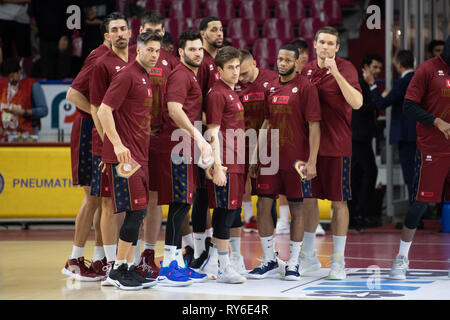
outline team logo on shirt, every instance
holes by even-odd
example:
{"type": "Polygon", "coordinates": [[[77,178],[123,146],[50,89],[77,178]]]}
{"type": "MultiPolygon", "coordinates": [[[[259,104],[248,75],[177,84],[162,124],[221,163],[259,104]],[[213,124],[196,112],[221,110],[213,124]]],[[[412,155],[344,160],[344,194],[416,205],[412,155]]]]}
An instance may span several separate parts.
{"type": "Polygon", "coordinates": [[[126,66],[119,67],[121,66],[115,66],[116,72],[118,72],[124,68],[126,66]]]}
{"type": "Polygon", "coordinates": [[[272,98],[272,103],[275,104],[288,104],[289,98],[289,96],[275,96],[273,97],[272,98]]]}
{"type": "Polygon", "coordinates": [[[297,93],[298,92],[298,88],[296,87],[295,86],[292,90],[293,93],[297,93]]]}
{"type": "Polygon", "coordinates": [[[450,79],[447,79],[446,84],[447,88],[450,88],[450,79]]]}
{"type": "Polygon", "coordinates": [[[148,93],[148,97],[152,97],[152,89],[150,88],[147,89],[148,93]]]}
{"type": "Polygon", "coordinates": [[[209,66],[211,72],[212,70],[213,72],[214,68],[213,64],[210,64],[209,66]]]}
{"type": "Polygon", "coordinates": [[[154,76],[162,76],[163,72],[161,68],[158,68],[154,67],[153,69],[152,67],[149,73],[149,75],[154,76]]]}
{"type": "Polygon", "coordinates": [[[230,94],[229,96],[231,101],[235,100],[234,99],[232,95],[230,94]]]}
{"type": "Polygon", "coordinates": [[[221,73],[217,72],[214,74],[215,80],[219,80],[220,78],[220,74],[221,73]]]}
{"type": "Polygon", "coordinates": [[[307,73],[307,76],[311,76],[312,74],[312,69],[309,69],[307,73]]]}
{"type": "Polygon", "coordinates": [[[264,93],[260,92],[256,92],[258,93],[253,93],[245,95],[243,97],[244,102],[259,101],[263,101],[264,99],[264,93]]]}
{"type": "Polygon", "coordinates": [[[445,75],[443,70],[438,70],[438,76],[444,76],[445,75]]]}
{"type": "Polygon", "coordinates": [[[165,66],[169,65],[167,64],[169,63],[165,60],[162,60],[162,64],[165,66]]]}
{"type": "Polygon", "coordinates": [[[235,91],[238,92],[242,90],[241,86],[240,85],[236,85],[235,87],[235,91]]]}
{"type": "Polygon", "coordinates": [[[142,198],[134,199],[134,204],[144,204],[146,202],[146,198],[144,197],[142,198]]]}
{"type": "Polygon", "coordinates": [[[239,102],[235,105],[237,105],[238,111],[240,111],[244,110],[243,105],[242,106],[241,102],[239,102]]]}
{"type": "Polygon", "coordinates": [[[146,84],[146,82],[145,78],[142,78],[143,85],[144,84],[146,84]]]}
{"type": "Polygon", "coordinates": [[[263,85],[266,89],[269,83],[268,82],[264,82],[263,85]]]}

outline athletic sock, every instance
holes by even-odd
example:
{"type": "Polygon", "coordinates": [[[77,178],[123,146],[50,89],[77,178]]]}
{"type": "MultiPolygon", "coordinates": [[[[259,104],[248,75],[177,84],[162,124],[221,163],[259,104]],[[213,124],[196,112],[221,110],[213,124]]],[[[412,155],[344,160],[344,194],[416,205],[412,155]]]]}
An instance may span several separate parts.
{"type": "Polygon", "coordinates": [[[77,259],[83,256],[84,254],[84,247],[80,247],[73,245],[72,253],[71,254],[70,258],[73,259],[77,259]]]}
{"type": "Polygon", "coordinates": [[[229,243],[231,254],[240,255],[241,253],[241,238],[239,237],[231,237],[229,243]]]}
{"type": "Polygon", "coordinates": [[[94,249],[94,255],[92,260],[93,262],[101,260],[104,258],[105,258],[105,252],[103,246],[95,246],[94,249]]]}
{"type": "Polygon", "coordinates": [[[170,264],[175,258],[175,253],[177,249],[177,247],[176,246],[166,245],[164,247],[164,252],[163,265],[161,266],[166,267],[168,267],[170,264]]]}
{"type": "Polygon", "coordinates": [[[226,267],[226,266],[230,264],[229,257],[229,253],[228,251],[224,251],[222,252],[218,252],[218,258],[221,271],[222,269],[223,271],[226,267]]]}
{"type": "Polygon", "coordinates": [[[115,244],[111,245],[105,245],[103,246],[106,258],[107,258],[107,262],[111,262],[116,260],[116,255],[117,245],[115,244]]]}
{"type": "Polygon", "coordinates": [[[260,237],[261,242],[263,250],[264,256],[264,260],[269,261],[271,261],[275,259],[276,255],[274,249],[274,245],[273,236],[269,236],[267,237],[260,237]]]}
{"type": "Polygon", "coordinates": [[[405,242],[401,240],[400,241],[400,245],[398,254],[403,256],[408,257],[411,244],[413,243],[411,242],[405,242]]]}
{"type": "Polygon", "coordinates": [[[194,244],[193,233],[190,233],[182,237],[182,242],[184,246],[184,247],[189,246],[192,248],[194,248],[194,244]]]}
{"type": "Polygon", "coordinates": [[[303,240],[302,251],[305,255],[310,256],[310,257],[314,255],[315,249],[315,240],[316,236],[315,232],[313,233],[308,232],[304,232],[303,240]]]}
{"type": "Polygon", "coordinates": [[[290,243],[290,254],[288,264],[298,264],[298,260],[301,246],[301,242],[296,242],[291,240],[290,243]]]}
{"type": "Polygon", "coordinates": [[[252,201],[244,201],[246,202],[242,202],[242,206],[244,211],[244,220],[247,224],[253,216],[253,210],[252,201]]]}
{"type": "Polygon", "coordinates": [[[205,233],[195,233],[193,234],[194,242],[194,259],[195,259],[199,258],[203,251],[205,251],[205,241],[206,237],[205,233]]]}
{"type": "Polygon", "coordinates": [[[147,250],[153,250],[154,252],[156,245],[157,244],[152,243],[144,242],[144,251],[147,250]]]}
{"type": "Polygon", "coordinates": [[[289,221],[289,214],[290,216],[289,206],[287,205],[281,205],[279,206],[280,220],[287,221],[289,221]]]}
{"type": "Polygon", "coordinates": [[[344,236],[337,236],[333,235],[333,252],[334,254],[338,254],[341,256],[345,256],[345,252],[346,238],[348,237],[344,236]]]}

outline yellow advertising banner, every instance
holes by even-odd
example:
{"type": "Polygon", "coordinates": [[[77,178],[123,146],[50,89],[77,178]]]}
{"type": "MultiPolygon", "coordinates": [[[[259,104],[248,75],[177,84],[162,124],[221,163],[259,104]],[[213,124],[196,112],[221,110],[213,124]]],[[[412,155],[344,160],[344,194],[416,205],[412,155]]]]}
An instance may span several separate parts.
{"type": "MultiPolygon", "coordinates": [[[[70,154],[70,147],[66,146],[10,146],[1,146],[0,151],[0,219],[12,218],[16,219],[75,218],[83,198],[83,191],[81,187],[72,186],[70,154]]],[[[320,220],[331,220],[331,202],[324,200],[319,200],[320,220]]],[[[163,206],[163,219],[167,218],[168,206],[163,206]]],[[[256,203],[257,197],[252,196],[254,213],[256,213],[256,203]]]]}

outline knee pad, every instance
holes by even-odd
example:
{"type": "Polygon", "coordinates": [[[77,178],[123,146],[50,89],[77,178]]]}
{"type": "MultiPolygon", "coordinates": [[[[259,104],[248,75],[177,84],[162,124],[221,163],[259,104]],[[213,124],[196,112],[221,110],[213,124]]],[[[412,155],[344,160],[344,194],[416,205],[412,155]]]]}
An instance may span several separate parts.
{"type": "Polygon", "coordinates": [[[216,208],[213,212],[212,220],[213,232],[213,236],[216,238],[226,240],[230,238],[230,229],[232,226],[235,219],[235,215],[238,210],[229,210],[220,208],[216,208]]]}
{"type": "Polygon", "coordinates": [[[123,224],[120,230],[120,240],[127,242],[131,242],[131,243],[136,246],[139,235],[139,230],[143,220],[146,214],[146,210],[139,210],[137,211],[127,211],[125,217],[123,224]]]}
{"type": "Polygon", "coordinates": [[[409,229],[416,229],[419,224],[421,218],[425,213],[428,207],[428,204],[422,202],[414,201],[411,205],[405,218],[405,219],[404,225],[409,229]]]}
{"type": "Polygon", "coordinates": [[[237,208],[239,209],[233,210],[235,211],[234,216],[233,222],[231,226],[231,228],[238,228],[243,226],[243,223],[241,217],[242,208],[237,208]]]}

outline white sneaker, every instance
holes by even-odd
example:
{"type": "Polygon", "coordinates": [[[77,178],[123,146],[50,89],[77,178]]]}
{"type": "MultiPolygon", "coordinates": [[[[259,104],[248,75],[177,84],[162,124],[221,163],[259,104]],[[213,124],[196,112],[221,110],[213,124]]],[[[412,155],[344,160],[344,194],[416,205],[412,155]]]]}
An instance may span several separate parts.
{"type": "Polygon", "coordinates": [[[215,280],[217,279],[217,277],[219,270],[218,256],[208,256],[208,257],[199,269],[193,269],[197,272],[200,273],[207,274],[208,278],[208,279],[215,280]]]}
{"type": "Polygon", "coordinates": [[[220,268],[218,272],[217,278],[217,282],[225,283],[234,284],[244,283],[246,280],[246,278],[237,272],[231,265],[232,264],[228,264],[224,269],[220,268]]]}
{"type": "Polygon", "coordinates": [[[300,252],[298,262],[299,260],[299,271],[302,276],[305,273],[311,272],[315,272],[320,270],[322,265],[321,264],[317,256],[316,250],[315,252],[314,250],[314,254],[311,256],[306,255],[304,252],[300,252]]]}
{"type": "Polygon", "coordinates": [[[336,253],[331,256],[331,269],[328,278],[330,280],[346,280],[345,261],[344,256],[342,256],[336,253]]]}
{"type": "Polygon", "coordinates": [[[242,275],[246,275],[248,272],[248,270],[246,269],[243,257],[241,254],[231,254],[230,257],[230,263],[233,268],[240,274],[242,275]]]}
{"type": "Polygon", "coordinates": [[[325,231],[321,225],[320,223],[319,223],[316,229],[316,235],[322,236],[325,235],[326,232],[325,231]]]}
{"type": "Polygon", "coordinates": [[[288,220],[282,219],[278,219],[277,222],[276,229],[276,233],[277,235],[286,234],[290,234],[290,224],[288,220]]]}
{"type": "Polygon", "coordinates": [[[406,278],[406,273],[408,269],[409,265],[409,260],[405,256],[398,254],[395,259],[393,263],[392,267],[390,271],[389,278],[395,280],[405,280],[406,278]]]}

